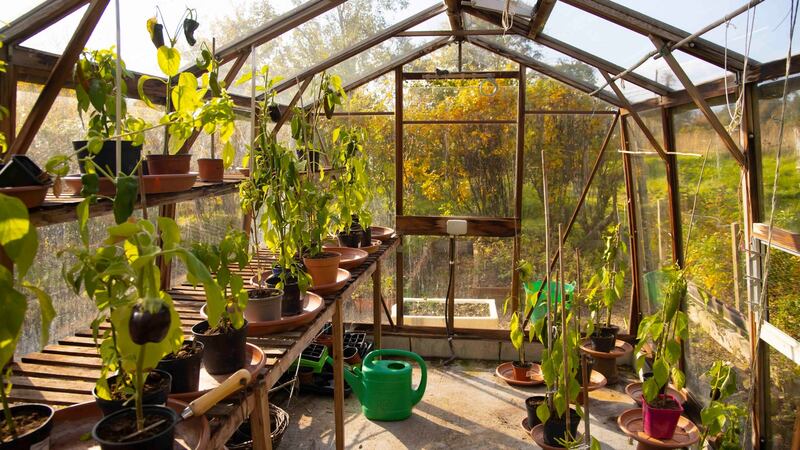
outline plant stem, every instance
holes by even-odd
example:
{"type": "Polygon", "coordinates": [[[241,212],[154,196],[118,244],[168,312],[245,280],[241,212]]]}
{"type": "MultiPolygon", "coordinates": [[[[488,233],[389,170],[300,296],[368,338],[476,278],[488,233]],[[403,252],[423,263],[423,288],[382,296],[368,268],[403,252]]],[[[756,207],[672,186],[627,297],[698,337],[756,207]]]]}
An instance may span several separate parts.
{"type": "Polygon", "coordinates": [[[136,385],[135,398],[136,420],[137,430],[140,431],[144,428],[143,403],[144,376],[142,367],[144,363],[146,344],[140,346],[140,348],[136,366],[135,381],[136,385]]]}
{"type": "Polygon", "coordinates": [[[3,410],[7,427],[12,436],[15,438],[17,437],[16,429],[14,424],[13,417],[11,413],[6,393],[6,381],[4,375],[0,370],[0,398],[2,401],[3,410]]]}

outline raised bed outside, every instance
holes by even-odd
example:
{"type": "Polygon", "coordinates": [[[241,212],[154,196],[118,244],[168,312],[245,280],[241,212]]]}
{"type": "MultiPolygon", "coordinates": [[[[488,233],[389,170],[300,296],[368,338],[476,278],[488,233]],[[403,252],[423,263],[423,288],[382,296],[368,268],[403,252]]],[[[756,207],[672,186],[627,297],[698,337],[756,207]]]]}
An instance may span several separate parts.
{"type": "MultiPolygon", "coordinates": [[[[455,328],[476,329],[498,329],[499,321],[495,299],[465,299],[455,298],[455,305],[456,312],[453,323],[455,328]]],[[[404,298],[404,325],[441,327],[445,325],[444,308],[446,299],[440,298],[404,298]]],[[[393,305],[391,311],[392,320],[396,320],[397,314],[397,307],[393,305]]]]}

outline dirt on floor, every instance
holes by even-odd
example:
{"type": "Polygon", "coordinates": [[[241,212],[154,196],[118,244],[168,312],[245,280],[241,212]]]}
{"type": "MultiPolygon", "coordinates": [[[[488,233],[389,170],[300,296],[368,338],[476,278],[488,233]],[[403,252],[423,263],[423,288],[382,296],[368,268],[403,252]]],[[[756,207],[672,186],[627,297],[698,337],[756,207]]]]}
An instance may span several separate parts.
{"type": "MultiPolygon", "coordinates": [[[[345,448],[352,449],[520,449],[538,448],[520,425],[526,415],[524,400],[529,396],[544,393],[544,387],[520,388],[510,386],[494,375],[495,363],[476,361],[459,361],[445,368],[440,361],[428,361],[428,385],[423,399],[414,409],[411,418],[398,422],[374,422],[366,419],[361,412],[359,403],[354,393],[345,400],[345,448]]],[[[302,393],[291,400],[288,409],[291,421],[279,447],[285,449],[334,449],[333,417],[333,398],[302,393]]],[[[622,372],[620,383],[610,388],[604,388],[590,394],[591,433],[601,442],[606,450],[626,450],[636,448],[618,429],[615,418],[626,409],[635,407],[634,403],[623,391],[628,374],[622,372]]],[[[419,379],[419,371],[415,370],[414,383],[419,379]]],[[[285,401],[277,404],[285,407],[285,401]]]]}

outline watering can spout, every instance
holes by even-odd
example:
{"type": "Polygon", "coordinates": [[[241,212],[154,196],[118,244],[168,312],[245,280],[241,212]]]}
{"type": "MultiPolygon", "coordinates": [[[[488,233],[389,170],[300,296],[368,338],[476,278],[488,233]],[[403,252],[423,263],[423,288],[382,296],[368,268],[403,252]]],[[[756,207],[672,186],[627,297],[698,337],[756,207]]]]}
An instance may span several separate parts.
{"type": "MultiPolygon", "coordinates": [[[[345,379],[347,383],[359,399],[360,402],[363,401],[363,380],[361,372],[358,367],[350,368],[349,369],[346,365],[343,372],[345,379]]],[[[329,356],[327,358],[327,363],[333,366],[335,361],[329,356]]]]}

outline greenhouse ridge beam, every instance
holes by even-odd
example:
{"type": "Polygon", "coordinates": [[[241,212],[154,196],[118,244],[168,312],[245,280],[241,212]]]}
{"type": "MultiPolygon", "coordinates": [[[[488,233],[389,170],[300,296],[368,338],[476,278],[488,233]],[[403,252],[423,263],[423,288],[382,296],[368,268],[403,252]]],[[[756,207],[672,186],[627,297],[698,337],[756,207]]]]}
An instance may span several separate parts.
{"type": "Polygon", "coordinates": [[[89,2],[89,0],[49,0],[37,6],[18,18],[14,20],[6,26],[0,29],[0,36],[2,36],[4,44],[10,46],[25,40],[57,22],[89,2]]]}
{"type": "Polygon", "coordinates": [[[444,0],[444,2],[447,7],[447,14],[450,25],[452,31],[455,32],[463,31],[464,29],[463,19],[461,11],[461,0],[444,0]]]}
{"type": "Polygon", "coordinates": [[[553,10],[557,0],[538,0],[533,9],[532,18],[530,22],[528,36],[535,39],[543,30],[553,10]]]}
{"type": "MultiPolygon", "coordinates": [[[[439,4],[428,8],[406,19],[391,26],[376,34],[353,45],[320,62],[300,73],[288,78],[284,81],[278,84],[274,89],[277,94],[296,85],[304,80],[330,68],[379,44],[393,37],[399,32],[404,31],[425,21],[443,12],[446,8],[444,4],[439,4]]],[[[259,97],[263,97],[262,93],[259,97]]]]}
{"type": "MultiPolygon", "coordinates": [[[[645,36],[653,35],[669,42],[678,42],[688,37],[689,33],[678,28],[654,19],[646,15],[607,0],[561,0],[565,3],[645,36]]],[[[728,50],[721,46],[701,38],[697,38],[688,45],[680,49],[693,56],[722,68],[726,67],[727,58],[727,68],[739,71],[743,70],[745,57],[739,53],[728,50]]],[[[750,67],[758,64],[751,59],[748,63],[750,67]]]]}
{"type": "MultiPolygon", "coordinates": [[[[499,44],[479,37],[473,37],[468,39],[469,42],[491,52],[499,55],[505,57],[563,83],[573,88],[588,94],[594,91],[596,87],[584,81],[576,79],[560,72],[555,68],[521,53],[517,52],[499,44]]],[[[618,99],[606,92],[601,92],[595,94],[596,97],[606,102],[619,107],[621,106],[618,99]]]]}
{"type": "MultiPolygon", "coordinates": [[[[571,45],[541,33],[533,41],[549,48],[574,58],[599,70],[604,70],[615,75],[622,72],[624,68],[571,45]]],[[[634,72],[624,75],[623,79],[659,95],[666,95],[672,92],[669,87],[634,72]]],[[[499,26],[501,21],[499,14],[483,10],[465,7],[466,12],[478,18],[499,26]]],[[[527,27],[525,19],[515,18],[511,31],[516,34],[527,38],[527,27]]]]}

